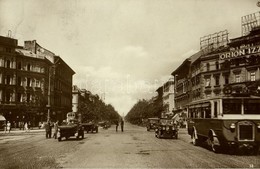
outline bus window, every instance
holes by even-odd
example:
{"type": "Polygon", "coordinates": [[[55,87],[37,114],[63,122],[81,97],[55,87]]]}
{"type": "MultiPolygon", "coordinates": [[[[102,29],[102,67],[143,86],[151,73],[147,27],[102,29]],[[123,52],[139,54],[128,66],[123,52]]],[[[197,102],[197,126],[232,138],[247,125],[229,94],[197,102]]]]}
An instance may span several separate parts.
{"type": "Polygon", "coordinates": [[[237,99],[223,99],[223,114],[241,114],[241,107],[242,101],[237,99]]]}
{"type": "Polygon", "coordinates": [[[244,114],[260,114],[260,100],[244,100],[244,114]]]}

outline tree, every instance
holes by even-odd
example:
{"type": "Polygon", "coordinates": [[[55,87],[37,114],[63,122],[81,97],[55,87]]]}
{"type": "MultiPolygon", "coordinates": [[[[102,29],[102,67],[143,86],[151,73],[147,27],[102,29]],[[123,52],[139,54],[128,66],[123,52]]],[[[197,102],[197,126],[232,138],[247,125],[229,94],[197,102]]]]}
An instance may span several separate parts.
{"type": "Polygon", "coordinates": [[[81,112],[82,121],[84,122],[92,120],[97,121],[108,121],[113,122],[114,120],[119,118],[120,116],[118,113],[111,104],[106,105],[100,98],[98,95],[94,95],[90,94],[91,95],[81,96],[80,97],[80,101],[78,110],[80,114],[81,112]]]}
{"type": "Polygon", "coordinates": [[[125,118],[126,118],[126,120],[133,124],[141,124],[145,118],[146,119],[152,117],[160,117],[162,112],[164,111],[163,102],[161,98],[157,98],[156,100],[152,100],[152,99],[149,101],[142,99],[144,100],[139,100],[131,109],[127,114],[125,118]]]}

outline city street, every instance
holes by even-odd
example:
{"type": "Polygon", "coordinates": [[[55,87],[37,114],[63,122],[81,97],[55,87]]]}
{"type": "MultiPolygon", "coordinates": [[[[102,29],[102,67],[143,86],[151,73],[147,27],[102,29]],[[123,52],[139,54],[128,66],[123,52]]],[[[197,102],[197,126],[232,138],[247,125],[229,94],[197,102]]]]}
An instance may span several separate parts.
{"type": "Polygon", "coordinates": [[[37,131],[33,131],[26,133],[24,131],[7,134],[0,133],[0,149],[1,153],[0,160],[0,168],[40,168],[44,167],[57,168],[141,168],[216,168],[220,167],[225,168],[246,168],[251,167],[260,168],[260,156],[216,154],[203,147],[195,147],[190,142],[190,138],[185,129],[180,129],[179,140],[171,139],[159,139],[155,137],[153,132],[147,132],[145,128],[126,123],[124,132],[119,131],[115,132],[115,125],[107,130],[100,129],[98,134],[85,134],[85,139],[81,140],[77,140],[73,138],[59,142],[54,139],[46,139],[43,130],[37,131]]]}

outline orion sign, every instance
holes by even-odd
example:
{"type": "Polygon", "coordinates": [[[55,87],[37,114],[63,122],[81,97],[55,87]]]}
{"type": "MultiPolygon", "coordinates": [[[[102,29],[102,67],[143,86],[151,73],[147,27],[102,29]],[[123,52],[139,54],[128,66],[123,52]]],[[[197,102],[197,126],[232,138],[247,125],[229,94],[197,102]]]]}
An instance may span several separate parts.
{"type": "Polygon", "coordinates": [[[253,46],[251,47],[245,48],[231,51],[219,54],[219,58],[220,60],[231,59],[235,59],[235,58],[247,55],[253,54],[260,53],[260,46],[253,46]]]}

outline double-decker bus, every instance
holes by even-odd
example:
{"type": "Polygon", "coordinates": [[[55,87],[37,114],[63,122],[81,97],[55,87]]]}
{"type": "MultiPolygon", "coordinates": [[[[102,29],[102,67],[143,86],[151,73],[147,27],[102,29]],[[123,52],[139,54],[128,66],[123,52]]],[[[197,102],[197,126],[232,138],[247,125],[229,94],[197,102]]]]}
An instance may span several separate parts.
{"type": "Polygon", "coordinates": [[[203,142],[206,142],[214,152],[218,152],[222,150],[227,148],[233,152],[241,148],[257,153],[259,149],[260,141],[260,97],[253,97],[248,96],[246,97],[222,97],[210,99],[206,99],[193,102],[188,105],[188,132],[191,137],[193,145],[198,145],[203,142]]]}

